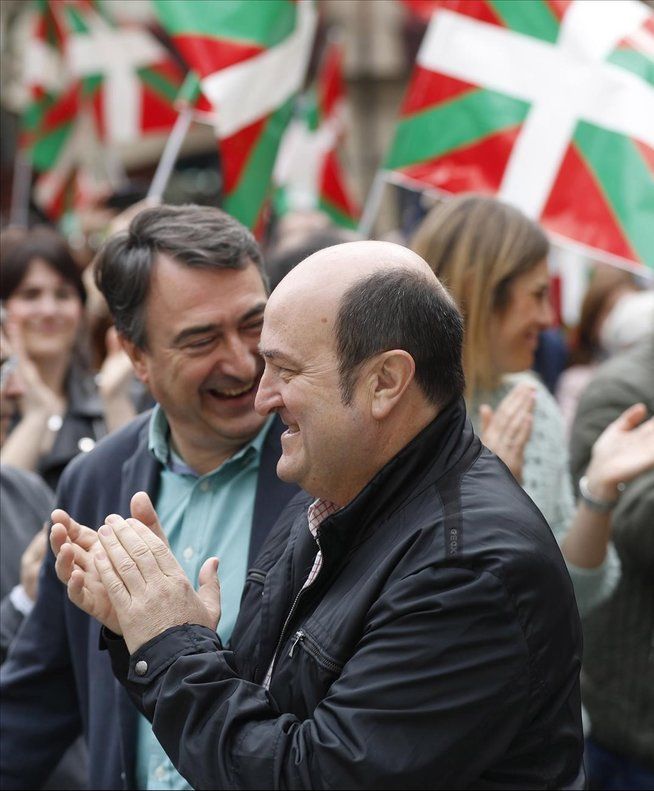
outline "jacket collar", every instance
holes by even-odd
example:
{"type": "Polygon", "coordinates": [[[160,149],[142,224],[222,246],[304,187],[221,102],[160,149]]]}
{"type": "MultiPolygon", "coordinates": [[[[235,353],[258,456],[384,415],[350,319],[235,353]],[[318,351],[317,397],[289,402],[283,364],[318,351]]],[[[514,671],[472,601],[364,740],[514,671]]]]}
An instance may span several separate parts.
{"type": "Polygon", "coordinates": [[[431,484],[436,483],[454,467],[477,440],[468,419],[463,398],[459,398],[449,404],[431,422],[382,468],[358,495],[346,506],[324,520],[319,529],[320,542],[325,554],[344,549],[363,537],[367,527],[377,524],[388,516],[420,489],[424,480],[428,479],[431,484]]]}

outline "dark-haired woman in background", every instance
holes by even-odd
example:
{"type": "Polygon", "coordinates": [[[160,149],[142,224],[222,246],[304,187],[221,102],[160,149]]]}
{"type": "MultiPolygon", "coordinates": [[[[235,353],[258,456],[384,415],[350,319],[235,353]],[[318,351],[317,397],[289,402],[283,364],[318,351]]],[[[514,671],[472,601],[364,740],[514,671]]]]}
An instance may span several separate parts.
{"type": "MultiPolygon", "coordinates": [[[[135,413],[129,394],[129,376],[100,376],[100,393],[86,363],[82,327],[86,294],[78,268],[63,237],[44,226],[13,236],[2,252],[0,293],[5,311],[5,327],[15,355],[15,369],[10,376],[20,378],[21,395],[10,433],[2,449],[1,463],[38,472],[53,489],[67,463],[80,452],[88,452],[102,436],[130,419],[135,413]]],[[[106,371],[116,370],[115,361],[108,358],[106,371]]],[[[11,385],[5,401],[11,401],[11,385]]]]}

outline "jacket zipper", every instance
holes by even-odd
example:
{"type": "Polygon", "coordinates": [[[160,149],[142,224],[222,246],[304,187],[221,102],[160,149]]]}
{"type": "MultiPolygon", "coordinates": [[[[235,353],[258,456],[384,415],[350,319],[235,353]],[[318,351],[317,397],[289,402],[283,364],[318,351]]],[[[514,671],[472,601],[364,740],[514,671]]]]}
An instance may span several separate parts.
{"type": "MultiPolygon", "coordinates": [[[[291,620],[299,600],[304,592],[308,590],[310,586],[306,587],[302,587],[296,596],[286,618],[277,644],[271,661],[270,672],[271,681],[274,669],[280,649],[284,640],[286,630],[291,620]]],[[[315,539],[318,547],[318,551],[322,552],[322,551],[317,535],[315,539]]],[[[316,580],[314,580],[312,584],[313,585],[316,580]]]]}
{"type": "Polygon", "coordinates": [[[292,659],[297,645],[301,644],[305,651],[311,656],[320,664],[328,670],[335,672],[340,672],[343,666],[338,664],[329,658],[313,639],[302,630],[298,630],[295,634],[288,654],[292,659]]]}

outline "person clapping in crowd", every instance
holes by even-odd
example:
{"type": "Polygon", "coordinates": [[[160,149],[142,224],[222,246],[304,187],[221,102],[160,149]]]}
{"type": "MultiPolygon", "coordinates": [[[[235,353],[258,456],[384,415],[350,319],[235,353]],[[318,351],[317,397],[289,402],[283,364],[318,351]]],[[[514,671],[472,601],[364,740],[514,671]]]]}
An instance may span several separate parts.
{"type": "Polygon", "coordinates": [[[42,226],[15,237],[3,251],[1,296],[6,310],[6,331],[12,344],[17,375],[13,382],[20,381],[22,390],[18,409],[2,452],[3,463],[38,472],[53,489],[67,463],[78,453],[90,450],[98,439],[134,416],[135,411],[130,401],[129,388],[131,377],[129,365],[115,365],[116,359],[124,354],[119,348],[113,348],[101,372],[99,393],[91,372],[85,364],[86,350],[83,346],[83,313],[86,294],[78,268],[65,241],[53,230],[42,226]]]}
{"type": "Polygon", "coordinates": [[[540,332],[552,322],[553,315],[549,300],[548,242],[542,230],[518,210],[492,198],[466,194],[436,206],[419,227],[412,245],[449,289],[465,316],[464,362],[469,413],[484,443],[504,461],[542,512],[559,541],[572,578],[580,611],[586,612],[610,595],[619,580],[620,562],[611,541],[610,513],[594,511],[588,501],[618,501],[620,485],[654,463],[654,442],[648,447],[642,435],[651,429],[651,421],[639,426],[647,411],[642,404],[633,406],[610,425],[594,446],[579,507],[575,507],[562,418],[553,397],[535,377],[525,372],[531,367],[540,332]]]}
{"type": "MultiPolygon", "coordinates": [[[[628,482],[612,517],[615,546],[622,562],[623,573],[613,595],[584,618],[584,659],[582,677],[582,695],[591,723],[586,753],[590,789],[654,789],[654,685],[652,681],[652,639],[654,628],[654,468],[628,482]]],[[[570,452],[572,473],[576,482],[586,473],[594,444],[607,425],[631,403],[642,399],[650,414],[654,414],[654,321],[644,325],[649,335],[624,352],[617,354],[601,366],[581,397],[571,436],[570,452]]],[[[649,445],[654,447],[654,436],[649,436],[649,445]]]]}

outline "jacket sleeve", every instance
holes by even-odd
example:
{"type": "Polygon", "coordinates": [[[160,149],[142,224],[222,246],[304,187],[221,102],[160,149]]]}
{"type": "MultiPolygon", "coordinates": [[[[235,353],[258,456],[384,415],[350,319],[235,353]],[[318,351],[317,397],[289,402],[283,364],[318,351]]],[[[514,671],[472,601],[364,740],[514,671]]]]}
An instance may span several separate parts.
{"type": "MultiPolygon", "coordinates": [[[[238,676],[235,655],[220,648],[215,634],[199,626],[186,625],[166,631],[129,657],[121,639],[109,646],[116,674],[153,725],[155,734],[182,775],[196,788],[409,788],[424,784],[428,776],[431,788],[466,788],[503,753],[523,724],[536,715],[529,702],[534,680],[523,629],[511,598],[495,575],[465,569],[428,567],[392,584],[370,609],[358,646],[309,719],[301,721],[292,714],[278,709],[273,696],[261,686],[238,676]],[[145,674],[136,674],[137,662],[147,662],[145,674]]],[[[298,678],[298,690],[307,679],[298,678]]]]}
{"type": "Polygon", "coordinates": [[[0,786],[4,789],[30,789],[40,787],[58,763],[66,749],[81,732],[81,723],[64,619],[64,605],[65,589],[56,576],[54,569],[54,557],[50,551],[42,567],[37,601],[10,649],[8,658],[0,670],[0,693],[2,699],[0,733],[0,786]]]}

